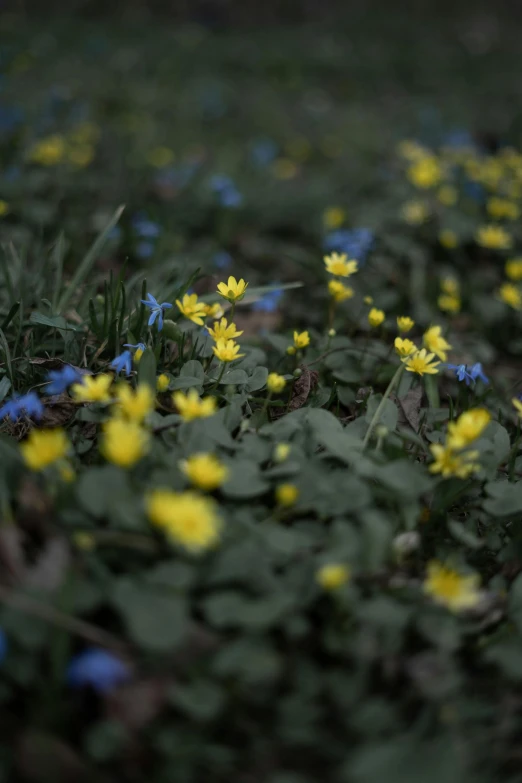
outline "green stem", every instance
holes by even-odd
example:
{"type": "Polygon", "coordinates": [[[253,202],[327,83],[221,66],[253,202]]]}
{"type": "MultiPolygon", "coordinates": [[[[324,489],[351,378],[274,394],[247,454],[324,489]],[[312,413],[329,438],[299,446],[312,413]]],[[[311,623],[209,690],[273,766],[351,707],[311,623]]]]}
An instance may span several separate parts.
{"type": "Polygon", "coordinates": [[[213,385],[208,391],[212,391],[217,388],[224,374],[227,364],[226,362],[222,362],[222,364],[220,372],[217,378],[217,379],[213,385]]]}
{"type": "Polygon", "coordinates": [[[373,416],[363,442],[363,450],[366,448],[369,442],[375,428],[379,422],[383,410],[386,402],[394,388],[397,384],[406,366],[402,363],[397,369],[383,395],[382,399],[373,416]]]}

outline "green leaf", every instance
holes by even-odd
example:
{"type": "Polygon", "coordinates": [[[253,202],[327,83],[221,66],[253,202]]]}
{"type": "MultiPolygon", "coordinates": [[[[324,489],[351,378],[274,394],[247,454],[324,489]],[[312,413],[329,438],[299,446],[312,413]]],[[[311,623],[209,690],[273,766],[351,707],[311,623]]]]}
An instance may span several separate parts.
{"type": "Polygon", "coordinates": [[[240,369],[232,369],[224,374],[220,382],[221,385],[243,385],[247,384],[248,380],[248,375],[244,370],[240,369]]]}
{"type": "Polygon", "coordinates": [[[153,351],[148,347],[143,353],[138,364],[138,384],[145,384],[149,386],[155,394],[156,392],[156,359],[153,351]]]}
{"type": "Polygon", "coordinates": [[[180,374],[181,377],[191,377],[199,379],[200,383],[202,383],[205,377],[205,372],[203,366],[200,361],[196,360],[189,360],[181,367],[180,374]]]}
{"type": "MultiPolygon", "coordinates": [[[[194,388],[198,390],[199,393],[202,389],[202,385],[203,381],[199,377],[186,375],[182,376],[180,375],[179,377],[175,378],[171,381],[170,388],[174,390],[194,388]]],[[[141,365],[141,359],[140,362],[141,365]]]]}
{"type": "Polygon", "coordinates": [[[490,482],[485,485],[485,491],[489,498],[483,501],[483,506],[484,510],[493,516],[505,516],[522,512],[522,482],[512,483],[504,480],[502,481],[490,482]]]}
{"type": "Polygon", "coordinates": [[[183,598],[162,586],[155,587],[145,584],[140,584],[129,578],[122,578],[117,583],[111,599],[122,616],[133,640],[137,644],[145,649],[157,652],[164,652],[176,648],[184,639],[187,628],[186,604],[183,598]]]}
{"type": "MultiPolygon", "coordinates": [[[[389,399],[386,399],[379,418],[379,425],[384,426],[390,431],[394,431],[397,425],[398,415],[398,410],[396,404],[389,399]]],[[[376,395],[372,394],[368,401],[367,409],[365,419],[369,426],[378,407],[382,400],[382,395],[376,395]]]]}
{"type": "Polygon", "coordinates": [[[31,323],[48,327],[54,328],[65,331],[81,332],[85,331],[81,327],[68,323],[63,316],[47,316],[34,310],[31,314],[29,319],[31,323]]]}
{"type": "Polygon", "coordinates": [[[222,486],[222,492],[226,497],[240,499],[246,499],[256,497],[265,493],[269,488],[269,484],[263,479],[260,471],[258,465],[254,462],[244,459],[240,461],[236,460],[230,465],[230,477],[226,483],[222,486]]]}
{"type": "Polygon", "coordinates": [[[247,387],[247,391],[251,392],[259,390],[263,388],[266,384],[269,372],[267,368],[258,366],[254,370],[250,377],[248,378],[247,387]]]}

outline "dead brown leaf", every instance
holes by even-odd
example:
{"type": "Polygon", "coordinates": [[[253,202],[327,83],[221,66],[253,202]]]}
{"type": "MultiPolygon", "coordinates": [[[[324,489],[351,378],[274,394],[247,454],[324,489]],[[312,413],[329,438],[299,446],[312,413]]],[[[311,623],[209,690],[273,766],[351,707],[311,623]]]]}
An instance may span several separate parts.
{"type": "Polygon", "coordinates": [[[419,386],[412,388],[404,397],[393,399],[398,405],[398,424],[409,425],[415,432],[419,432],[420,420],[420,413],[423,394],[423,387],[419,386]]]}

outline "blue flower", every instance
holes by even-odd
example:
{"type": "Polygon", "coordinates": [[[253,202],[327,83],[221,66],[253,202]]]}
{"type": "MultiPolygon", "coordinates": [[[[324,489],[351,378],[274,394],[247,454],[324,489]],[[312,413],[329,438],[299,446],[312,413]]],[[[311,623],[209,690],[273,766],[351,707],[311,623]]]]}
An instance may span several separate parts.
{"type": "Polygon", "coordinates": [[[158,237],[160,233],[160,228],[157,223],[149,220],[140,215],[136,215],[132,221],[132,226],[139,237],[149,239],[154,239],[158,237]]]}
{"type": "Polygon", "coordinates": [[[14,422],[23,414],[39,419],[42,417],[44,409],[42,404],[39,398],[35,392],[31,391],[25,395],[14,397],[3,405],[0,409],[0,419],[8,416],[14,422]]]}
{"type": "Polygon", "coordinates": [[[127,664],[111,653],[103,649],[97,648],[88,648],[71,660],[67,669],[66,678],[68,685],[74,688],[79,688],[90,686],[99,693],[106,693],[118,685],[128,681],[131,677],[131,672],[127,664]]]}
{"type": "Polygon", "coordinates": [[[473,380],[474,381],[479,380],[486,384],[490,383],[488,377],[484,374],[482,366],[480,362],[473,364],[470,370],[470,374],[473,380]]]}
{"type": "Polygon", "coordinates": [[[147,293],[147,300],[140,300],[143,304],[151,309],[151,314],[147,325],[152,326],[155,322],[158,318],[158,331],[161,331],[163,327],[164,310],[172,308],[173,305],[165,302],[160,304],[151,293],[147,293]]]}
{"type": "Polygon", "coordinates": [[[271,313],[277,311],[281,297],[283,296],[283,290],[277,289],[265,294],[258,300],[252,304],[252,309],[259,312],[266,312],[271,313]]]}
{"type": "Polygon", "coordinates": [[[153,242],[149,241],[142,241],[137,244],[136,249],[136,254],[140,259],[144,260],[149,258],[153,255],[155,248],[153,242]]]}
{"type": "Polygon", "coordinates": [[[340,229],[330,232],[325,238],[323,244],[325,250],[346,253],[349,258],[357,260],[362,264],[365,260],[368,253],[374,241],[374,235],[372,231],[366,228],[361,228],[357,229],[340,229]]]}
{"type": "Polygon", "coordinates": [[[232,257],[227,251],[223,250],[217,252],[213,257],[213,262],[217,269],[222,270],[226,269],[230,267],[232,263],[232,257]]]}
{"type": "Polygon", "coordinates": [[[277,157],[278,151],[278,145],[272,140],[268,138],[264,139],[258,139],[252,143],[250,152],[251,158],[255,165],[262,167],[268,166],[277,157]]]}
{"type": "Polygon", "coordinates": [[[475,147],[475,143],[472,134],[467,129],[459,128],[455,128],[446,133],[443,138],[443,146],[454,148],[471,147],[475,147]]]}
{"type": "Polygon", "coordinates": [[[142,352],[146,350],[146,345],[141,342],[137,344],[124,344],[124,347],[131,348],[138,350],[138,349],[142,351],[142,352]]]}
{"type": "Polygon", "coordinates": [[[51,395],[60,394],[66,391],[70,385],[81,380],[81,373],[76,369],[70,365],[66,365],[60,370],[49,371],[47,377],[49,384],[45,389],[45,393],[51,395]]]}
{"type": "Polygon", "coordinates": [[[471,382],[474,386],[477,379],[481,380],[483,383],[488,384],[489,380],[484,374],[481,363],[475,363],[472,367],[468,369],[467,365],[463,364],[458,365],[450,364],[446,364],[447,369],[454,370],[456,377],[460,382],[465,381],[466,385],[469,386],[471,382]]]}
{"type": "Polygon", "coordinates": [[[115,371],[117,375],[123,370],[127,376],[131,373],[132,361],[131,351],[127,350],[114,358],[110,365],[115,371]]]}
{"type": "Polygon", "coordinates": [[[219,174],[211,177],[210,182],[210,188],[218,195],[218,199],[221,206],[232,208],[239,207],[243,200],[243,196],[237,189],[232,179],[228,176],[219,174]]]}
{"type": "Polygon", "coordinates": [[[456,365],[452,364],[446,364],[447,369],[453,370],[455,371],[455,375],[459,382],[465,381],[466,385],[469,386],[471,381],[474,381],[467,369],[465,364],[456,365]]]}
{"type": "Polygon", "coordinates": [[[8,647],[7,638],[3,630],[0,627],[0,665],[6,656],[8,647]]]}

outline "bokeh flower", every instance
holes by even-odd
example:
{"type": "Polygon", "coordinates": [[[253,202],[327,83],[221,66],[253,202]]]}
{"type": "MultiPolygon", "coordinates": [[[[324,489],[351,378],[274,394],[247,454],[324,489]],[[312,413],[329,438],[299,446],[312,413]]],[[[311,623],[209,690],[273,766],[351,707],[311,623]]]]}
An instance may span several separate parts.
{"type": "Polygon", "coordinates": [[[480,592],[479,588],[480,580],[478,575],[464,575],[449,567],[437,561],[432,561],[428,565],[426,578],[423,585],[424,592],[436,602],[444,606],[454,613],[473,608],[480,602],[480,592]]]}
{"type": "Polygon", "coordinates": [[[349,277],[358,271],[358,262],[355,260],[348,260],[347,255],[344,253],[340,254],[336,252],[333,252],[329,255],[324,256],[324,261],[327,272],[335,276],[342,277],[349,277]]]}
{"type": "Polygon", "coordinates": [[[273,372],[268,375],[266,384],[267,390],[271,393],[280,393],[284,388],[286,384],[285,378],[281,375],[277,373],[273,372]]]}
{"type": "Polygon", "coordinates": [[[179,466],[181,471],[195,487],[207,491],[211,491],[221,486],[227,479],[229,475],[229,470],[215,455],[208,453],[196,453],[184,460],[180,461],[179,466]]]}
{"type": "Polygon", "coordinates": [[[337,563],[329,563],[320,567],[316,573],[316,581],[323,590],[330,591],[334,591],[338,589],[349,582],[351,575],[349,567],[345,565],[337,563]]]}
{"type": "Polygon", "coordinates": [[[374,307],[369,311],[368,316],[368,322],[371,327],[375,328],[379,326],[383,323],[385,319],[385,315],[384,311],[374,307]]]}
{"type": "Polygon", "coordinates": [[[108,374],[101,374],[94,376],[83,376],[81,383],[72,384],[71,393],[75,402],[109,402],[111,398],[109,391],[113,381],[113,376],[108,374]]]}
{"type": "Polygon", "coordinates": [[[149,433],[135,421],[128,420],[121,418],[115,418],[103,423],[103,435],[100,446],[100,451],[108,461],[121,467],[128,468],[134,466],[149,450],[149,433]]]}
{"type": "Polygon", "coordinates": [[[195,389],[190,389],[186,394],[181,391],[174,392],[172,396],[173,401],[181,417],[186,421],[190,421],[199,418],[205,418],[213,415],[216,410],[216,397],[201,398],[195,389]]]}
{"type": "Polygon", "coordinates": [[[218,507],[214,500],[191,491],[180,493],[165,489],[156,489],[151,491],[146,499],[146,510],[151,523],[160,528],[171,541],[194,554],[198,554],[216,546],[219,540],[222,527],[221,519],[218,512],[218,507]]]}
{"type": "Polygon", "coordinates": [[[87,648],[71,660],[67,668],[66,679],[69,686],[73,688],[80,688],[89,686],[99,693],[105,694],[131,679],[131,671],[129,666],[111,652],[100,648],[87,648]]]}
{"type": "Polygon", "coordinates": [[[423,336],[423,343],[427,350],[435,354],[441,361],[446,361],[447,357],[447,351],[451,349],[452,347],[445,339],[442,335],[442,326],[434,325],[427,329],[423,336]]]}
{"type": "Polygon", "coordinates": [[[70,447],[70,443],[64,430],[59,428],[54,429],[32,429],[27,438],[20,446],[20,451],[27,466],[32,470],[39,471],[63,459],[66,455],[70,447]]]}

